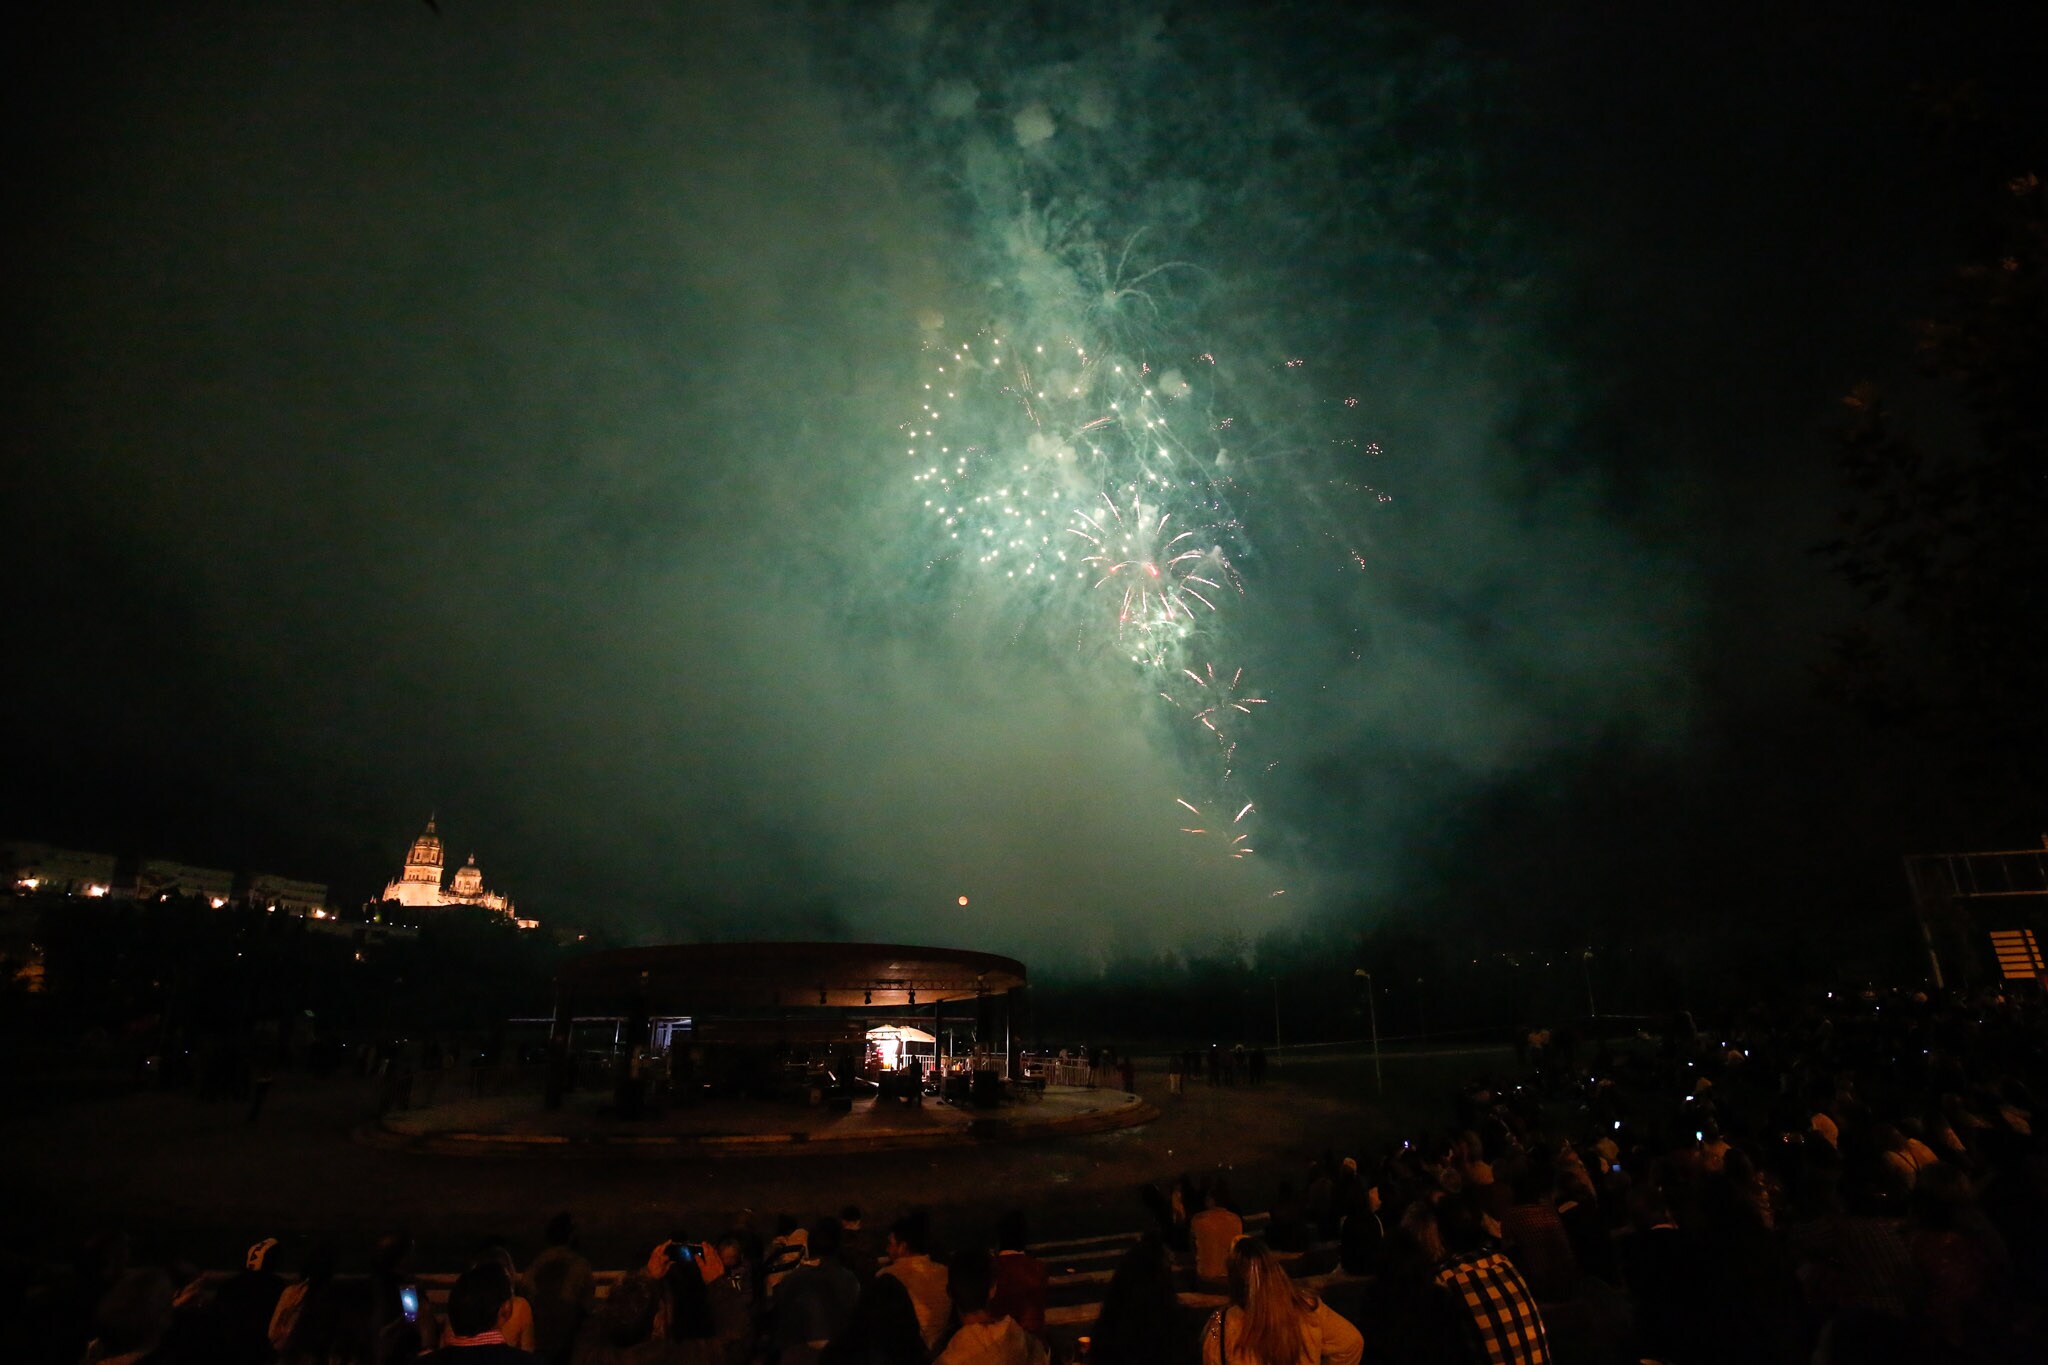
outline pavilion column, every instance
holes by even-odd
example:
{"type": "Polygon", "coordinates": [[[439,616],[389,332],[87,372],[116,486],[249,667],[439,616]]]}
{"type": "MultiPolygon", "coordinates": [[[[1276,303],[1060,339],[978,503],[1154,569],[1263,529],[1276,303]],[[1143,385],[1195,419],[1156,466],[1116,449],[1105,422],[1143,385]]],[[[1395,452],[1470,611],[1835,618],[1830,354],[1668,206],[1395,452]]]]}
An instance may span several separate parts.
{"type": "Polygon", "coordinates": [[[620,1038],[624,1048],[624,1057],[614,1052],[614,1110],[621,1118],[638,1119],[644,1111],[644,1079],[640,1074],[640,1058],[644,1054],[649,1032],[648,975],[644,970],[639,975],[626,1013],[620,1038]]]}
{"type": "Polygon", "coordinates": [[[568,991],[558,980],[555,984],[555,1001],[547,1048],[544,1097],[544,1107],[549,1110],[561,1109],[570,1079],[570,1047],[573,1018],[568,991]]]}
{"type": "Polygon", "coordinates": [[[1017,988],[1011,988],[1003,994],[1003,1008],[1004,1074],[1007,1080],[1018,1080],[1014,1042],[1013,1019],[1017,988]]]}

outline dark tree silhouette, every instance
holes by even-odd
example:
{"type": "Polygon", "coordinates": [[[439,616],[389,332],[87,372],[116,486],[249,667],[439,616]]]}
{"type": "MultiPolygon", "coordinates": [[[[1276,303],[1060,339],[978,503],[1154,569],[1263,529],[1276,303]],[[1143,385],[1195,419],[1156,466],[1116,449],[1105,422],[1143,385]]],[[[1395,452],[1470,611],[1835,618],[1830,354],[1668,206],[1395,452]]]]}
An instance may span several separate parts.
{"type": "Polygon", "coordinates": [[[1879,725],[1931,744],[1945,762],[1937,768],[1958,811],[1993,820],[2013,801],[2040,800],[2038,781],[2048,754],[2048,410],[2048,221],[2040,178],[2028,173],[2006,183],[1976,258],[1955,273],[1933,315],[1916,326],[1918,381],[1888,393],[1873,382],[1860,383],[1844,400],[1849,412],[1839,451],[1850,496],[1842,508],[1839,535],[1820,549],[1869,607],[1857,625],[1835,639],[1823,676],[1826,687],[1879,725]]]}

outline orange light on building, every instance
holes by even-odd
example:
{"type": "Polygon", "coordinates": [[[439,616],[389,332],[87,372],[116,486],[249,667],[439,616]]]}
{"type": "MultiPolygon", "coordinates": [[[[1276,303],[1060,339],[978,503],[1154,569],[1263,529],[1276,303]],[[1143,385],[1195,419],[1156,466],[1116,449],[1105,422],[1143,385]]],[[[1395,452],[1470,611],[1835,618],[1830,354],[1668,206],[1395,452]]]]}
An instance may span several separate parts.
{"type": "Polygon", "coordinates": [[[108,895],[109,889],[106,885],[98,884],[91,884],[86,891],[86,895],[91,898],[102,898],[108,895]]]}
{"type": "Polygon", "coordinates": [[[958,904],[963,907],[967,906],[969,903],[969,897],[965,895],[958,896],[958,904]]]}

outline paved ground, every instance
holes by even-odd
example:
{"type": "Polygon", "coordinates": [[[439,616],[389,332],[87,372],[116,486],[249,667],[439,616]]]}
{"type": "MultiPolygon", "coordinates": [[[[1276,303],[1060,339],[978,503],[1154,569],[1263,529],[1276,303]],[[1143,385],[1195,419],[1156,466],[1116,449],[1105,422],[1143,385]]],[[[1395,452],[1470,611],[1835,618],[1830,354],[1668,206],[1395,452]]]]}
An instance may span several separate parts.
{"type": "Polygon", "coordinates": [[[928,1100],[917,1106],[863,1097],[844,1109],[762,1100],[735,1100],[673,1108],[629,1124],[613,1118],[608,1095],[578,1094],[558,1110],[545,1110],[531,1093],[446,1098],[386,1115],[379,1124],[358,1129],[358,1138],[443,1156],[475,1157],[479,1152],[527,1149],[529,1153],[569,1160],[633,1146],[642,1157],[682,1160],[784,1156],[823,1157],[892,1149],[954,1147],[983,1141],[1013,1141],[1107,1131],[1155,1120],[1158,1110],[1135,1095],[1115,1089],[1053,1086],[991,1111],[928,1100]]]}
{"type": "Polygon", "coordinates": [[[1146,1222],[1135,1189],[1185,1170],[1229,1168],[1246,1204],[1263,1208],[1274,1172],[1297,1174],[1306,1153],[1363,1145],[1418,1114],[1441,1124],[1447,1086],[1500,1064],[1498,1055],[1461,1054],[1452,1058],[1387,1058],[1388,1104],[1366,1101],[1371,1066],[1334,1060],[1290,1069],[1261,1089],[1192,1087],[1183,1101],[1166,1097],[1162,1078],[1140,1076],[1139,1093],[1162,1112],[1141,1127],[1084,1136],[960,1148],[706,1161],[651,1161],[625,1153],[558,1161],[493,1154],[465,1160],[373,1148],[351,1140],[351,1131],[370,1118],[373,1096],[362,1081],[282,1075],[257,1127],[236,1104],[200,1104],[184,1093],[142,1092],[54,1105],[30,1116],[0,1117],[0,1207],[8,1208],[9,1242],[21,1249],[62,1255],[89,1231],[119,1226],[135,1232],[145,1253],[181,1254],[208,1265],[232,1265],[256,1236],[334,1236],[349,1262],[379,1233],[404,1226],[420,1240],[420,1267],[456,1266],[484,1235],[505,1233],[523,1258],[537,1249],[539,1225],[557,1208],[576,1209],[586,1229],[585,1245],[599,1265],[627,1265],[646,1245],[681,1231],[706,1236],[743,1209],[808,1217],[857,1201],[878,1221],[917,1204],[934,1208],[942,1234],[982,1235],[998,1210],[1027,1207],[1040,1238],[1070,1239],[1131,1231],[1146,1222]]]}

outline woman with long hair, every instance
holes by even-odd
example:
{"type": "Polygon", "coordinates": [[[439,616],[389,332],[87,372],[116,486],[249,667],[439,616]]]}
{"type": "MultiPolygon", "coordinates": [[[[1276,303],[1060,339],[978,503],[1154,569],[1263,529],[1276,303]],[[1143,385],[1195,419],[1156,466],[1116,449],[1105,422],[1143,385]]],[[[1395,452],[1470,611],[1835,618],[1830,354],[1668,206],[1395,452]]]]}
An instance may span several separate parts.
{"type": "Polygon", "coordinates": [[[1212,1316],[1203,1332],[1203,1365],[1359,1365],[1364,1349],[1359,1330],[1314,1295],[1295,1286],[1268,1246],[1258,1238],[1242,1238],[1231,1249],[1228,1266],[1229,1303],[1212,1316]]]}

